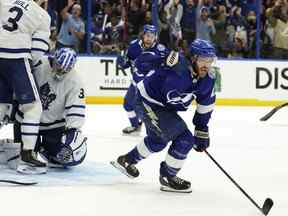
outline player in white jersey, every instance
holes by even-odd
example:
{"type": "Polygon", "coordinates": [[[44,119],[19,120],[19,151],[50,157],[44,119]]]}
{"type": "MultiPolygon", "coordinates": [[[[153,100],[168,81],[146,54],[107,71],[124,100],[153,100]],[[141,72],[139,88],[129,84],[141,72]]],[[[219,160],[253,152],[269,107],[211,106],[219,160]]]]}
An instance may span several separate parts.
{"type": "Polygon", "coordinates": [[[1,0],[0,3],[0,40],[0,58],[11,59],[22,58],[26,58],[31,59],[35,62],[49,49],[50,23],[50,17],[47,12],[43,9],[36,3],[32,0],[1,0]]]}
{"type": "MultiPolygon", "coordinates": [[[[61,48],[56,51],[54,56],[47,57],[47,56],[42,57],[37,67],[34,68],[34,74],[36,82],[39,87],[39,92],[42,104],[43,111],[41,116],[39,136],[36,147],[37,151],[48,160],[49,165],[64,167],[74,166],[80,164],[85,158],[87,149],[86,142],[87,138],[82,135],[81,130],[85,120],[85,101],[84,88],[81,80],[74,68],[76,61],[76,52],[70,48],[61,48]]],[[[21,137],[19,123],[14,123],[15,129],[15,141],[19,142],[21,137]]],[[[21,119],[17,112],[16,119],[21,123],[21,119]]]]}
{"type": "Polygon", "coordinates": [[[25,115],[21,127],[22,144],[23,148],[21,152],[21,158],[17,170],[24,173],[43,173],[46,169],[46,164],[40,161],[35,157],[34,150],[38,134],[40,117],[42,110],[40,99],[31,70],[31,63],[37,64],[38,60],[49,48],[48,41],[50,33],[50,18],[47,12],[32,0],[1,0],[0,3],[0,121],[2,120],[7,108],[7,104],[11,104],[14,96],[19,105],[19,110],[25,115]]]}

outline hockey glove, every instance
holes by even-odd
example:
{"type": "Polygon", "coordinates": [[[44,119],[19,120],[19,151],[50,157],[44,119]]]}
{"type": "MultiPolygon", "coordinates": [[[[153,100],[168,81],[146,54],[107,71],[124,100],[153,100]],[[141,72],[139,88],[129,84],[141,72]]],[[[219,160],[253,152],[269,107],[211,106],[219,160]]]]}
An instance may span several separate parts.
{"type": "Polygon", "coordinates": [[[68,128],[70,129],[66,129],[62,136],[61,142],[62,142],[61,148],[54,159],[59,163],[67,165],[76,165],[78,161],[79,163],[85,157],[87,149],[87,145],[86,143],[87,139],[88,138],[83,135],[82,135],[81,131],[75,128],[68,128]]]}
{"type": "Polygon", "coordinates": [[[208,148],[210,144],[210,140],[209,136],[208,127],[206,128],[200,128],[196,127],[194,133],[195,141],[195,145],[194,143],[193,148],[198,152],[202,152],[207,148],[208,148]]]}
{"type": "Polygon", "coordinates": [[[179,59],[179,53],[175,51],[171,51],[168,56],[166,60],[166,65],[170,67],[172,67],[176,65],[178,63],[179,59]]]}
{"type": "Polygon", "coordinates": [[[125,69],[129,66],[128,63],[129,65],[128,61],[128,58],[124,56],[117,56],[116,63],[120,68],[125,69]]]}

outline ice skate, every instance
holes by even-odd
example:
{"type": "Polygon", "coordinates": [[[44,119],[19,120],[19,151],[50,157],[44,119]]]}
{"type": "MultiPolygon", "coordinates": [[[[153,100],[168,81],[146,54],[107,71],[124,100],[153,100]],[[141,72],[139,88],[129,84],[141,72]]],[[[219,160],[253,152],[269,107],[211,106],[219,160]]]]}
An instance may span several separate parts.
{"type": "Polygon", "coordinates": [[[36,154],[33,150],[22,150],[21,154],[21,158],[18,165],[17,170],[19,172],[25,174],[43,174],[47,172],[47,167],[46,163],[44,163],[38,160],[36,154]]]}
{"type": "Polygon", "coordinates": [[[139,172],[137,168],[136,168],[134,164],[130,164],[127,160],[127,156],[125,155],[118,157],[117,161],[111,161],[110,163],[121,172],[126,175],[130,178],[135,178],[139,176],[139,172]]]}
{"type": "Polygon", "coordinates": [[[160,183],[161,185],[160,190],[162,191],[171,192],[186,193],[190,193],[192,192],[191,188],[191,184],[190,182],[180,178],[176,176],[172,177],[162,176],[162,174],[159,178],[160,183]]]}

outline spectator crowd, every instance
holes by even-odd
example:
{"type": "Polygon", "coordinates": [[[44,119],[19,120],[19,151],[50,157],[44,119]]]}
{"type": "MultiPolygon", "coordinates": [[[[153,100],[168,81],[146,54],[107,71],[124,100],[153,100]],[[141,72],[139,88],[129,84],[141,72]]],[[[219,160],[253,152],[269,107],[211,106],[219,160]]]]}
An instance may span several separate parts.
{"type": "MultiPolygon", "coordinates": [[[[259,43],[261,58],[284,58],[288,57],[288,45],[287,41],[288,33],[288,5],[287,0],[267,0],[263,1],[260,9],[257,0],[158,0],[157,10],[159,35],[159,41],[168,47],[175,49],[185,49],[190,42],[196,38],[199,38],[212,41],[215,45],[217,49],[217,55],[226,58],[256,58],[256,43],[259,43]],[[257,21],[260,20],[259,29],[259,34],[257,34],[257,21]],[[258,20],[256,14],[261,13],[258,20]]],[[[148,24],[152,24],[153,17],[152,10],[152,0],[60,0],[39,0],[39,4],[48,11],[51,17],[51,30],[50,47],[52,52],[57,47],[71,47],[81,53],[85,53],[89,51],[94,54],[117,54],[126,49],[128,42],[138,37],[141,33],[143,25],[148,24]],[[87,2],[91,3],[89,6],[87,2]]]]}

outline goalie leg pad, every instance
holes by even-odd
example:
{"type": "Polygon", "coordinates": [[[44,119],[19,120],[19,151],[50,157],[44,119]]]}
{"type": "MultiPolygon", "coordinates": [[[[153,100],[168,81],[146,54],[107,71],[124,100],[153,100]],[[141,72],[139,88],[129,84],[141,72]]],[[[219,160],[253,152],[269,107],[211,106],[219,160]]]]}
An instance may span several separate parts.
{"type": "Polygon", "coordinates": [[[3,156],[0,156],[1,160],[2,160],[3,164],[7,164],[8,167],[12,169],[16,170],[17,166],[19,162],[20,155],[21,145],[20,143],[15,143],[13,140],[9,139],[3,139],[5,140],[1,140],[2,146],[3,151],[1,152],[0,153],[3,156]]]}
{"type": "Polygon", "coordinates": [[[6,158],[4,148],[4,144],[6,139],[1,139],[0,142],[0,164],[6,164],[7,160],[6,162],[6,158]]]}
{"type": "Polygon", "coordinates": [[[9,120],[11,115],[12,109],[12,105],[10,104],[2,104],[1,102],[0,107],[0,128],[9,123],[9,120]]]}
{"type": "Polygon", "coordinates": [[[20,158],[20,154],[21,144],[19,143],[11,143],[11,144],[6,146],[5,148],[6,158],[7,164],[10,169],[16,170],[19,163],[20,158]]]}

